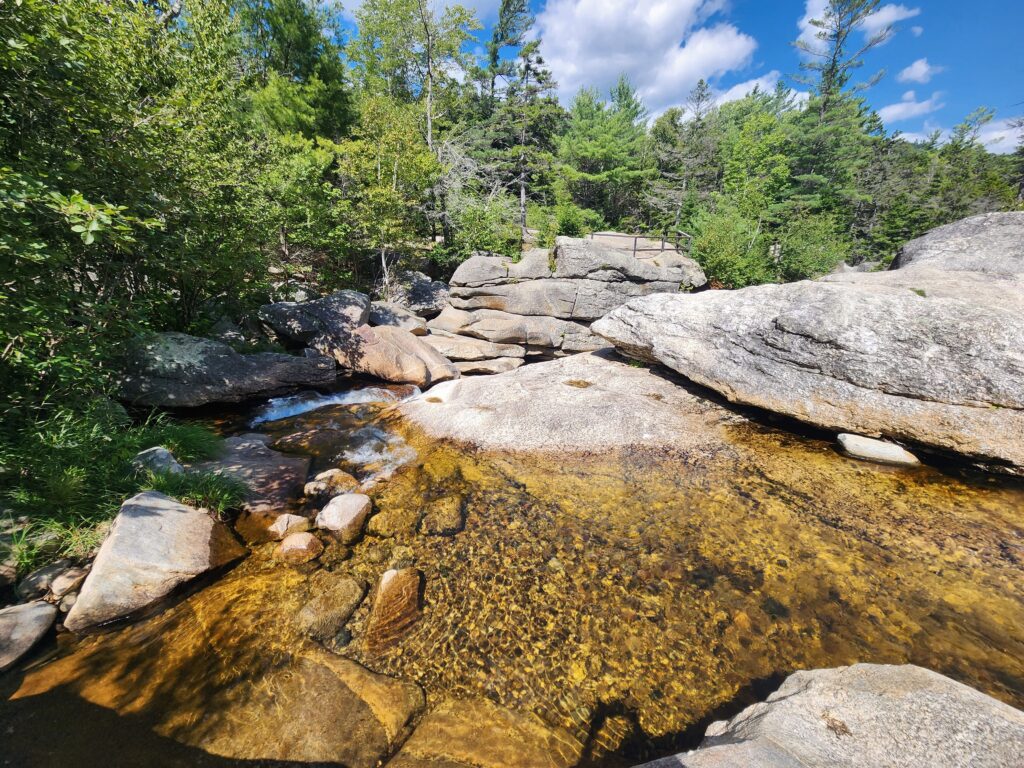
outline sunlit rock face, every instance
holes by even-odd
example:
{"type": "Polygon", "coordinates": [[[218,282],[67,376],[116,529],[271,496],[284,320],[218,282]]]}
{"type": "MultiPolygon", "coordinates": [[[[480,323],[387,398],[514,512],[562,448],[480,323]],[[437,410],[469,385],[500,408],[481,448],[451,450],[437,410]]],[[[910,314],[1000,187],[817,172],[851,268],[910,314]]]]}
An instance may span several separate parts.
{"type": "MultiPolygon", "coordinates": [[[[225,576],[144,622],[65,646],[60,657],[16,677],[0,718],[18,723],[4,746],[14,757],[37,754],[51,721],[39,713],[72,712],[92,735],[79,750],[99,750],[112,733],[158,764],[180,744],[194,751],[167,765],[202,765],[195,755],[271,759],[291,747],[293,760],[323,760],[355,765],[373,758],[405,767],[483,765],[520,749],[550,754],[550,765],[629,765],[673,753],[686,732],[711,714],[734,715],[771,681],[798,670],[866,662],[915,664],[941,672],[1017,707],[1024,703],[1024,489],[1010,479],[944,474],[931,467],[888,467],[841,456],[832,443],[763,426],[650,370],[587,354],[470,382],[446,384],[402,405],[332,405],[259,426],[280,445],[314,455],[314,473],[336,466],[371,484],[373,510],[362,538],[349,546],[325,536],[321,557],[298,567],[274,561],[268,542],[225,576]],[[387,642],[375,642],[373,613],[385,572],[418,572],[417,610],[394,611],[387,642]],[[550,441],[523,425],[521,447],[486,439],[518,421],[551,424],[550,441]],[[444,421],[419,416],[460,403],[476,416],[442,431],[444,421]],[[438,513],[455,510],[461,526],[437,526],[438,513]]],[[[51,742],[47,760],[64,747],[51,742]]]]}

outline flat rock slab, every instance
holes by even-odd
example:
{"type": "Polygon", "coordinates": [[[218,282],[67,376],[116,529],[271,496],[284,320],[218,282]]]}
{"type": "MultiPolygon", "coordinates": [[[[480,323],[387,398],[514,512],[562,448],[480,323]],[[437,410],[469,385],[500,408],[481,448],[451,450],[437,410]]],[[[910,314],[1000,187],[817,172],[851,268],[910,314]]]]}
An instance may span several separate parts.
{"type": "Polygon", "coordinates": [[[479,361],[502,357],[517,358],[525,358],[526,351],[524,347],[513,344],[500,344],[480,339],[438,331],[424,338],[424,341],[450,360],[455,361],[479,361]]]}
{"type": "Polygon", "coordinates": [[[310,457],[280,453],[268,447],[269,437],[258,433],[251,433],[225,439],[220,458],[198,463],[191,468],[196,471],[213,473],[232,478],[244,483],[249,489],[246,498],[246,511],[251,514],[261,514],[268,516],[267,525],[272,523],[285,505],[303,492],[311,461],[310,457]]]}
{"type": "Polygon", "coordinates": [[[517,345],[544,350],[562,350],[568,352],[590,351],[609,346],[608,342],[593,334],[585,324],[551,317],[528,316],[490,309],[480,309],[470,312],[449,307],[427,324],[432,330],[472,337],[499,344],[517,345]]]}
{"type": "Polygon", "coordinates": [[[211,734],[202,740],[202,748],[211,753],[238,760],[273,761],[342,765],[352,768],[374,768],[401,743],[408,731],[410,721],[424,708],[424,696],[418,686],[376,674],[353,662],[323,651],[303,651],[291,664],[270,671],[248,699],[219,713],[201,730],[211,734]],[[275,727],[256,730],[251,723],[271,723],[275,727]]]}
{"type": "Polygon", "coordinates": [[[336,366],[331,359],[323,356],[307,357],[276,353],[240,354],[224,343],[177,333],[163,333],[139,343],[130,350],[124,368],[120,393],[122,398],[135,404],[158,407],[193,407],[216,402],[238,402],[254,396],[280,394],[298,387],[329,385],[336,379],[336,366]]]}
{"type": "Polygon", "coordinates": [[[65,621],[65,627],[75,632],[133,614],[167,596],[177,587],[210,570],[227,564],[244,556],[247,552],[235,539],[229,529],[204,512],[185,505],[158,492],[143,492],[124,502],[65,621]]]}
{"type": "Polygon", "coordinates": [[[57,614],[56,606],[40,601],[11,606],[0,611],[0,672],[9,669],[28,653],[49,630],[53,624],[57,614]]]}
{"type": "Polygon", "coordinates": [[[584,746],[563,729],[548,726],[536,715],[519,713],[497,705],[485,699],[474,698],[463,700],[447,700],[426,715],[398,755],[389,765],[399,768],[507,768],[511,766],[529,766],[539,768],[567,768],[577,764],[584,746]]]}
{"type": "Polygon", "coordinates": [[[509,372],[518,368],[525,364],[525,360],[521,358],[502,357],[493,359],[468,362],[459,362],[455,364],[462,375],[492,375],[509,372]]]}
{"type": "MultiPolygon", "coordinates": [[[[913,270],[891,272],[900,283],[891,285],[869,275],[844,275],[835,280],[759,286],[733,291],[709,291],[698,294],[649,296],[626,304],[593,325],[593,329],[630,356],[662,364],[732,400],[779,413],[832,430],[926,445],[1014,471],[1024,471],[1024,316],[1011,305],[990,302],[985,291],[954,298],[906,288],[903,282],[913,270]]],[[[1003,281],[999,293],[1014,292],[1016,281],[1003,281]]],[[[959,273],[946,273],[946,283],[955,282],[959,273]]]]}
{"type": "Polygon", "coordinates": [[[727,410],[689,391],[670,379],[602,353],[591,353],[523,366],[511,372],[493,376],[462,379],[437,386],[429,392],[400,404],[398,411],[431,436],[495,450],[518,451],[571,451],[586,452],[633,446],[712,449],[723,446],[725,440],[715,432],[715,427],[739,419],[727,410]]]}
{"type": "Polygon", "coordinates": [[[1019,767],[1024,748],[1024,714],[1006,704],[931,671],[911,665],[900,666],[861,664],[848,667],[794,673],[766,702],[753,705],[728,722],[712,723],[699,750],[649,763],[647,768],[724,768],[729,765],[756,768],[1007,768],[1019,767]]]}

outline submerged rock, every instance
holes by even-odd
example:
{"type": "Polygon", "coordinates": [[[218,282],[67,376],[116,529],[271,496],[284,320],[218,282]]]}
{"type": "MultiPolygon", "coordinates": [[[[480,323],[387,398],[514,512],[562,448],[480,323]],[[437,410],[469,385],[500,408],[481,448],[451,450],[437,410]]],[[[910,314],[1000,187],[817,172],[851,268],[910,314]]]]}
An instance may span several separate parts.
{"type": "Polygon", "coordinates": [[[449,360],[416,336],[394,327],[384,326],[374,328],[363,324],[344,339],[322,336],[313,343],[320,351],[331,355],[345,368],[392,382],[413,384],[426,389],[436,383],[459,377],[459,372],[449,360]]]}
{"type": "Polygon", "coordinates": [[[426,715],[400,752],[388,765],[397,768],[507,768],[511,766],[532,766],[547,768],[567,768],[577,764],[584,746],[565,730],[547,725],[537,715],[520,713],[497,705],[483,698],[463,700],[446,700],[426,715]]]}
{"type": "Polygon", "coordinates": [[[422,336],[428,333],[425,320],[411,310],[398,304],[383,302],[372,302],[369,314],[368,321],[371,326],[392,326],[409,332],[418,336],[422,336]]]}
{"type": "Polygon", "coordinates": [[[318,528],[328,531],[344,544],[350,544],[357,540],[362,534],[363,528],[372,508],[372,502],[368,496],[356,493],[347,493],[333,498],[317,515],[316,524],[318,528]]]}
{"type": "Polygon", "coordinates": [[[207,513],[182,504],[163,494],[151,491],[138,494],[123,503],[84,583],[78,598],[64,623],[66,628],[76,632],[132,614],[167,596],[177,587],[208,571],[225,565],[244,556],[247,552],[235,539],[228,528],[215,520],[207,513]]]}
{"type": "Polygon", "coordinates": [[[7,670],[32,649],[35,644],[44,636],[53,624],[57,613],[57,608],[49,603],[38,601],[13,606],[0,610],[0,672],[7,670]]]}
{"type": "Polygon", "coordinates": [[[307,603],[299,612],[298,623],[303,633],[320,642],[329,642],[338,636],[351,616],[362,602],[366,592],[366,584],[357,578],[343,577],[334,580],[307,603]]]}
{"type": "Polygon", "coordinates": [[[738,417],[666,378],[598,352],[523,366],[509,373],[445,383],[401,404],[398,411],[433,437],[450,439],[490,449],[519,451],[542,450],[569,450],[587,452],[627,446],[656,446],[680,449],[693,448],[718,449],[725,442],[713,429],[738,417]]]}
{"type": "Polygon", "coordinates": [[[648,768],[714,768],[737,765],[747,768],[857,768],[876,766],[931,768],[941,766],[970,766],[974,768],[1008,768],[1019,764],[1024,748],[1024,713],[968,687],[921,667],[857,664],[849,667],[796,672],[765,702],[751,706],[730,721],[712,723],[699,750],[649,763],[648,768]]]}
{"type": "Polygon", "coordinates": [[[302,564],[317,558],[324,551],[324,546],[314,534],[307,532],[299,532],[290,534],[284,538],[275,550],[275,557],[291,564],[302,564]]]}
{"type": "Polygon", "coordinates": [[[896,444],[856,435],[845,433],[838,435],[837,440],[844,453],[854,458],[896,465],[915,466],[921,463],[914,455],[896,444]]]}
{"type": "Polygon", "coordinates": [[[306,357],[275,353],[239,354],[226,344],[179,333],[163,333],[138,344],[130,351],[125,364],[120,390],[121,398],[140,405],[162,407],[193,407],[216,402],[238,402],[254,396],[278,394],[302,386],[330,385],[336,378],[336,366],[329,357],[306,357]]]}
{"type": "Polygon", "coordinates": [[[422,575],[415,567],[387,570],[379,581],[366,632],[366,647],[372,653],[376,653],[396,643],[420,617],[420,593],[422,585],[422,575]]]}
{"type": "Polygon", "coordinates": [[[450,495],[434,501],[428,504],[420,524],[420,532],[430,535],[451,535],[461,530],[465,526],[464,507],[464,499],[458,495],[450,495]]]}
{"type": "MultiPolygon", "coordinates": [[[[975,460],[1024,470],[1024,317],[1010,301],[991,302],[985,297],[1017,293],[1023,287],[1014,281],[957,298],[904,288],[903,282],[917,278],[914,269],[898,272],[834,276],[827,281],[758,286],[734,291],[710,291],[694,295],[658,295],[630,302],[594,324],[594,329],[630,356],[664,365],[738,403],[756,406],[835,431],[887,437],[957,453],[975,460]]],[[[954,273],[944,273],[947,290],[956,290],[954,273]]]]}

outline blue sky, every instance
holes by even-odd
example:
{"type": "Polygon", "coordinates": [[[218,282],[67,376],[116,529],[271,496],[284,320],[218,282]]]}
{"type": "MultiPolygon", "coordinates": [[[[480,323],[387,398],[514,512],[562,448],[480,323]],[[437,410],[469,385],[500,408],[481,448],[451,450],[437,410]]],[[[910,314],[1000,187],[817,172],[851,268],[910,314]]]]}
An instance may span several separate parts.
{"type": "MultiPolygon", "coordinates": [[[[606,89],[622,71],[629,75],[654,115],[682,101],[700,76],[709,80],[722,100],[741,96],[757,82],[766,88],[798,71],[800,58],[790,42],[801,34],[801,21],[821,10],[824,0],[532,0],[544,54],[560,85],[560,97],[567,103],[582,84],[606,89]]],[[[899,30],[889,42],[867,55],[864,76],[885,68],[887,76],[865,95],[891,130],[899,130],[916,139],[934,130],[947,131],[979,105],[996,109],[996,119],[983,131],[982,138],[992,151],[1012,152],[1017,134],[1008,127],[1009,120],[1024,114],[1024,42],[1024,0],[922,0],[882,4],[875,26],[894,20],[899,30]]],[[[485,26],[484,37],[496,15],[498,0],[463,0],[463,4],[474,7],[485,26]]]]}

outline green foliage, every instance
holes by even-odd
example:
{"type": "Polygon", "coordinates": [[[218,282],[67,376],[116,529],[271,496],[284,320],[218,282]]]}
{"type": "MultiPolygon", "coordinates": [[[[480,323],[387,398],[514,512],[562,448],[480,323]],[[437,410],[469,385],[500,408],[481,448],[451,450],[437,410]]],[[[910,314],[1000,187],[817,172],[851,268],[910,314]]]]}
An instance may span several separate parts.
{"type": "Polygon", "coordinates": [[[695,235],[691,247],[691,253],[705,271],[709,280],[721,287],[738,288],[771,281],[774,276],[768,256],[766,244],[757,222],[744,216],[738,208],[725,200],[720,200],[715,210],[702,210],[695,219],[695,235]]]}
{"type": "Polygon", "coordinates": [[[839,230],[835,217],[828,215],[805,215],[790,220],[778,231],[778,268],[781,279],[788,281],[815,278],[828,273],[845,260],[850,254],[850,242],[839,230]]]}
{"type": "Polygon", "coordinates": [[[209,510],[219,518],[223,518],[233,510],[238,509],[244,500],[247,492],[247,486],[237,479],[213,473],[199,473],[187,472],[174,474],[170,473],[147,473],[141,481],[141,490],[151,490],[160,492],[193,507],[209,510]]]}
{"type": "Polygon", "coordinates": [[[104,399],[96,399],[80,410],[61,406],[47,413],[38,413],[16,425],[8,423],[0,440],[0,495],[3,505],[16,515],[29,515],[33,524],[17,550],[25,568],[39,564],[41,560],[66,555],[83,556],[96,542],[95,528],[112,517],[125,497],[145,488],[174,489],[173,495],[185,500],[178,492],[188,492],[188,499],[204,501],[203,505],[222,511],[238,504],[237,486],[191,474],[187,480],[167,481],[138,475],[130,461],[140,451],[160,444],[170,449],[182,462],[213,458],[220,450],[221,440],[204,428],[158,416],[136,425],[120,407],[104,399]]]}

